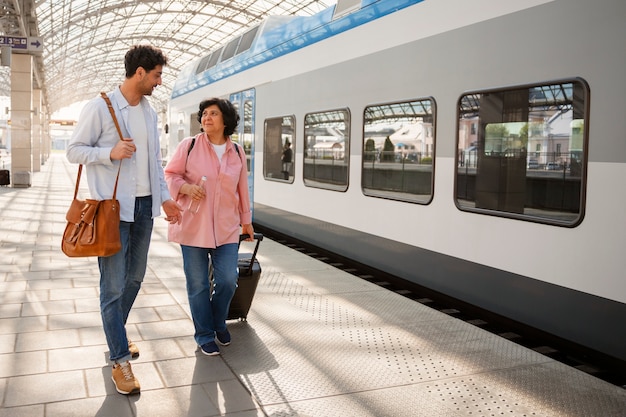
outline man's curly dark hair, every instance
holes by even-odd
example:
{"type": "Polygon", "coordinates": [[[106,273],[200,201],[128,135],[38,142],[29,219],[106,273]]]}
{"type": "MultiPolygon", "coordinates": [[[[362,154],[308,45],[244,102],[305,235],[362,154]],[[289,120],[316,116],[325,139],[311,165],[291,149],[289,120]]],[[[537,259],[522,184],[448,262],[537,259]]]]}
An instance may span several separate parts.
{"type": "Polygon", "coordinates": [[[152,71],[155,67],[159,65],[163,66],[167,65],[167,58],[160,49],[149,45],[135,45],[126,53],[124,62],[125,64],[126,78],[131,78],[136,72],[138,67],[142,67],[148,72],[152,71]]]}

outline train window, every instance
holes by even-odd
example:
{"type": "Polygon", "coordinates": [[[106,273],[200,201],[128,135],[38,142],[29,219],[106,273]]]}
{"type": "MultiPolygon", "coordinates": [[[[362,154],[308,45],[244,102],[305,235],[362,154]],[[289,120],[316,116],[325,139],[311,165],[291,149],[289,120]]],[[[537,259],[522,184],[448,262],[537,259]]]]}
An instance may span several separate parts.
{"type": "Polygon", "coordinates": [[[231,140],[238,143],[243,147],[247,160],[247,169],[249,173],[252,172],[251,161],[253,141],[253,100],[249,98],[243,97],[239,94],[231,95],[231,101],[241,118],[237,128],[231,136],[231,140]],[[241,106],[244,109],[242,114],[241,106]]]}
{"type": "Polygon", "coordinates": [[[235,55],[237,55],[243,52],[244,52],[250,48],[255,37],[259,29],[259,28],[258,24],[257,26],[253,28],[247,32],[242,35],[241,40],[238,46],[237,51],[235,55]]]}
{"type": "Polygon", "coordinates": [[[305,116],[304,127],[304,169],[303,176],[305,185],[313,187],[322,188],[338,191],[346,191],[348,186],[350,126],[350,115],[348,109],[337,110],[314,113],[310,113],[305,116]]]}
{"type": "Polygon", "coordinates": [[[226,46],[222,54],[221,61],[222,62],[227,60],[233,57],[238,46],[239,41],[241,37],[239,37],[230,41],[226,46]]]}
{"type": "Polygon", "coordinates": [[[552,83],[470,93],[461,97],[458,103],[459,116],[456,160],[457,172],[455,186],[457,208],[464,210],[524,219],[544,223],[573,227],[581,222],[584,212],[584,183],[587,154],[588,85],[582,80],[574,79],[552,83]],[[478,125],[475,131],[470,127],[474,124],[478,125]]]}
{"type": "Polygon", "coordinates": [[[211,68],[216,65],[222,53],[224,47],[220,47],[220,48],[212,53],[208,62],[206,66],[205,71],[211,68]]]}
{"type": "Polygon", "coordinates": [[[236,142],[243,147],[246,160],[246,165],[248,177],[248,184],[251,207],[253,206],[254,196],[254,170],[255,139],[254,135],[255,129],[255,99],[256,93],[255,89],[250,89],[230,94],[229,99],[237,111],[240,117],[240,123],[238,123],[237,128],[231,137],[232,141],[236,142]]]}
{"type": "MultiPolygon", "coordinates": [[[[245,98],[243,102],[243,141],[239,143],[241,143],[247,156],[250,157],[252,153],[254,126],[254,117],[253,112],[254,100],[250,98],[245,98]]],[[[250,171],[250,166],[248,166],[248,171],[250,171]]]]}
{"type": "MultiPolygon", "coordinates": [[[[242,144],[240,140],[240,134],[241,124],[239,123],[237,127],[231,136],[232,141],[237,143],[242,144]]],[[[236,112],[241,116],[240,104],[239,100],[233,99],[233,97],[232,96],[230,101],[231,101],[236,112]]]]}
{"type": "Polygon", "coordinates": [[[196,74],[198,74],[204,71],[210,58],[211,58],[211,54],[204,56],[200,61],[196,69],[196,74]]]}
{"type": "Polygon", "coordinates": [[[365,195],[424,204],[431,202],[433,189],[434,133],[434,101],[428,98],[419,100],[374,105],[366,107],[364,111],[364,123],[362,169],[362,190],[365,195]]]}
{"type": "Polygon", "coordinates": [[[264,129],[264,179],[283,181],[292,183],[294,178],[294,169],[295,145],[294,141],[295,123],[295,116],[286,116],[274,118],[266,119],[264,129]]]}

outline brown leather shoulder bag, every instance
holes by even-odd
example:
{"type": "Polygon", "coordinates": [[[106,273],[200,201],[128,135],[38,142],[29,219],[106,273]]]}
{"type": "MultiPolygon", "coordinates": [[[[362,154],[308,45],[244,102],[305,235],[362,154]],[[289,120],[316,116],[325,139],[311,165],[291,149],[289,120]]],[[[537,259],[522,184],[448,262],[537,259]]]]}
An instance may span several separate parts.
{"type": "MultiPolygon", "coordinates": [[[[73,200],[66,215],[67,224],[63,234],[62,245],[62,250],[68,257],[86,257],[95,256],[104,257],[113,255],[121,249],[119,226],[120,220],[120,207],[116,195],[121,165],[120,161],[112,199],[101,200],[87,199],[82,200],[78,198],[78,193],[83,165],[79,165],[73,200]]],[[[110,101],[106,93],[102,92],[101,95],[107,103],[110,112],[112,116],[121,139],[123,138],[119,125],[110,101]]]]}

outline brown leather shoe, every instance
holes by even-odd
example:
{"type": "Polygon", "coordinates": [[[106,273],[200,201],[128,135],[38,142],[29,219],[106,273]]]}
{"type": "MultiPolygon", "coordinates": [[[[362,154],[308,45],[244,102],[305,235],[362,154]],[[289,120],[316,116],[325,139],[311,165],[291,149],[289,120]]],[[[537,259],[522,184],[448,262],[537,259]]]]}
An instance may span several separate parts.
{"type": "Polygon", "coordinates": [[[125,395],[132,394],[140,393],[140,385],[133,373],[130,362],[126,361],[126,362],[114,364],[112,370],[112,379],[118,392],[125,395]]]}

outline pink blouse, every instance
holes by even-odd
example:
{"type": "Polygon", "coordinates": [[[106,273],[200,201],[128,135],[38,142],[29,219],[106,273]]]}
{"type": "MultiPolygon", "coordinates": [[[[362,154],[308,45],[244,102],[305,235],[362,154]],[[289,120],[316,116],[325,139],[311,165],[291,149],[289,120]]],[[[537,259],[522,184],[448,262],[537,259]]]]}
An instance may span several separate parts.
{"type": "Polygon", "coordinates": [[[225,153],[220,161],[204,132],[196,135],[193,149],[188,153],[192,138],[187,138],[180,142],[164,170],[167,184],[171,195],[184,210],[180,224],[168,224],[168,241],[176,242],[183,245],[207,248],[214,248],[229,243],[239,243],[240,225],[252,223],[252,215],[247,180],[247,167],[245,154],[243,148],[239,146],[239,155],[234,148],[235,144],[228,137],[225,153]],[[202,176],[206,176],[205,188],[206,196],[200,202],[198,213],[192,213],[188,209],[191,198],[187,195],[179,194],[180,189],[185,183],[198,184],[202,176]]]}

